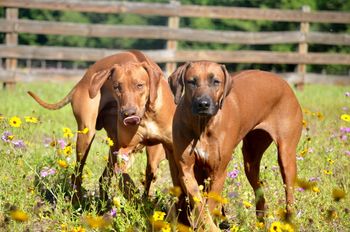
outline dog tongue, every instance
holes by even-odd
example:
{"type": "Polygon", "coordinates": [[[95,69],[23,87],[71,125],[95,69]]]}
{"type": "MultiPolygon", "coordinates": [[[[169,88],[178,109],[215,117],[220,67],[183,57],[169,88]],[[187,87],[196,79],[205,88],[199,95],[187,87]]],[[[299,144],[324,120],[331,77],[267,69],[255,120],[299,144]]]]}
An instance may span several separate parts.
{"type": "Polygon", "coordinates": [[[132,125],[138,125],[140,122],[140,117],[136,116],[130,116],[128,117],[123,120],[123,122],[125,126],[132,125]]]}

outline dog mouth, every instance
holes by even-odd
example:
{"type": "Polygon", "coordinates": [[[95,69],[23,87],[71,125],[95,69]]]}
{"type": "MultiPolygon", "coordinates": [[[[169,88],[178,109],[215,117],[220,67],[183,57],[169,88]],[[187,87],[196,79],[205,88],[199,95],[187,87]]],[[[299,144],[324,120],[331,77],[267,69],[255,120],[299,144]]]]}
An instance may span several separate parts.
{"type": "Polygon", "coordinates": [[[141,119],[139,116],[137,116],[133,115],[133,116],[126,117],[123,121],[124,125],[127,126],[134,125],[138,125],[140,123],[141,119]]]}

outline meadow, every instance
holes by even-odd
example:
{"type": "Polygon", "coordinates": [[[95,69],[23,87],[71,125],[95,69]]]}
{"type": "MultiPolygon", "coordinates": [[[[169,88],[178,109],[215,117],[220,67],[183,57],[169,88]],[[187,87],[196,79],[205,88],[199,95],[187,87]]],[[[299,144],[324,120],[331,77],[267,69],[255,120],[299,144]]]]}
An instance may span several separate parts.
{"type": "MultiPolygon", "coordinates": [[[[89,206],[73,207],[70,200],[71,192],[69,183],[75,160],[75,139],[77,132],[75,120],[69,105],[57,111],[50,111],[41,107],[25,93],[30,89],[49,102],[55,102],[63,97],[75,84],[33,83],[19,83],[13,91],[0,90],[0,231],[65,231],[72,232],[95,231],[170,231],[177,226],[170,222],[169,211],[177,200],[172,185],[167,160],[161,163],[152,199],[142,199],[144,173],[146,164],[146,156],[141,153],[134,156],[134,162],[130,172],[138,190],[134,198],[128,200],[123,197],[115,180],[111,183],[109,195],[112,201],[112,208],[102,215],[99,214],[100,203],[98,199],[98,180],[105,166],[109,147],[105,131],[99,131],[91,148],[83,176],[83,182],[89,206]]],[[[260,174],[268,206],[268,210],[265,223],[257,223],[254,208],[254,194],[244,174],[242,155],[239,146],[233,154],[224,190],[220,199],[225,204],[226,218],[219,212],[213,212],[217,221],[227,220],[231,227],[225,231],[350,231],[350,100],[350,86],[341,86],[306,85],[304,91],[295,91],[304,111],[304,131],[297,150],[298,174],[298,184],[295,188],[295,214],[289,227],[283,226],[284,189],[277,162],[276,148],[272,145],[263,157],[260,174]]],[[[187,228],[178,226],[177,231],[191,231],[187,228]]]]}

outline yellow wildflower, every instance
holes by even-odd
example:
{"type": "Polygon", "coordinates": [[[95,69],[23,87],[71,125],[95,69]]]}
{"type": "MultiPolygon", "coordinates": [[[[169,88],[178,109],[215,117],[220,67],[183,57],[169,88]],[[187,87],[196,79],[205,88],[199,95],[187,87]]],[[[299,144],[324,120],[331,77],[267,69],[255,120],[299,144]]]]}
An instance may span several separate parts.
{"type": "Polygon", "coordinates": [[[344,121],[349,122],[350,122],[350,115],[348,114],[342,114],[340,118],[344,121]]]}
{"type": "Polygon", "coordinates": [[[15,127],[17,128],[21,126],[22,122],[20,118],[16,116],[13,117],[9,119],[9,123],[11,127],[15,127]]]}
{"type": "Polygon", "coordinates": [[[253,206],[250,202],[246,201],[244,201],[242,202],[245,207],[247,208],[251,208],[253,206]]]}
{"type": "Polygon", "coordinates": [[[161,229],[162,232],[170,232],[171,230],[170,224],[168,223],[164,223],[164,224],[161,229]]]}
{"type": "Polygon", "coordinates": [[[320,192],[320,189],[316,186],[315,185],[312,189],[313,192],[318,193],[320,192]]]}
{"type": "Polygon", "coordinates": [[[346,194],[347,193],[343,190],[338,188],[334,188],[332,192],[333,199],[336,201],[340,201],[341,199],[345,198],[346,194]]]}
{"type": "Polygon", "coordinates": [[[92,228],[104,228],[110,224],[110,221],[107,220],[101,216],[93,216],[89,215],[85,217],[85,220],[88,226],[92,228]]]}
{"type": "Polygon", "coordinates": [[[323,120],[324,119],[324,115],[320,112],[317,112],[316,115],[319,120],[323,120]]]}
{"type": "Polygon", "coordinates": [[[306,120],[302,120],[302,124],[304,128],[306,128],[308,124],[306,120]]]}
{"type": "Polygon", "coordinates": [[[70,231],[73,232],[86,232],[85,228],[84,228],[80,226],[76,227],[75,227],[70,231]]]}
{"type": "Polygon", "coordinates": [[[106,144],[110,146],[111,148],[114,144],[114,143],[112,139],[108,137],[106,139],[106,144]]]}
{"type": "Polygon", "coordinates": [[[86,126],[84,129],[80,131],[78,129],[78,133],[85,134],[86,134],[90,131],[89,130],[86,126]]]}
{"type": "Polygon", "coordinates": [[[282,228],[283,230],[283,232],[294,232],[295,230],[294,231],[294,226],[292,224],[288,223],[284,223],[282,228]]]}
{"type": "Polygon", "coordinates": [[[324,170],[324,174],[328,175],[332,175],[333,174],[331,170],[324,170]]]}
{"type": "Polygon", "coordinates": [[[69,146],[66,146],[63,150],[64,155],[69,156],[73,153],[73,149],[72,146],[68,145],[69,146]]]}
{"type": "Polygon", "coordinates": [[[181,195],[182,191],[180,187],[178,186],[173,186],[175,187],[171,187],[169,188],[169,192],[172,196],[179,197],[181,195]]]}
{"type": "Polygon", "coordinates": [[[239,227],[236,225],[232,225],[231,229],[230,227],[230,232],[238,232],[239,231],[239,227]]]}
{"type": "Polygon", "coordinates": [[[29,216],[24,211],[20,210],[14,210],[10,212],[10,215],[13,220],[20,222],[24,222],[28,220],[29,218],[29,216]]]}
{"type": "Polygon", "coordinates": [[[34,123],[34,124],[38,123],[38,119],[35,117],[29,116],[25,116],[25,121],[30,123],[34,123]]]}
{"type": "Polygon", "coordinates": [[[0,121],[4,120],[6,118],[2,115],[0,115],[0,121]]]}
{"type": "Polygon", "coordinates": [[[329,158],[327,160],[329,164],[333,164],[335,161],[329,158]]]}
{"type": "Polygon", "coordinates": [[[69,167],[68,166],[68,164],[65,160],[61,160],[61,159],[57,161],[57,163],[60,167],[65,168],[69,167]]]}
{"type": "Polygon", "coordinates": [[[194,196],[193,199],[193,200],[195,203],[199,203],[201,201],[199,197],[194,196]]]}
{"type": "Polygon", "coordinates": [[[177,223],[176,227],[176,231],[181,232],[192,232],[193,230],[189,227],[180,223],[177,223]]]}
{"type": "Polygon", "coordinates": [[[155,211],[152,217],[153,221],[163,221],[166,214],[167,213],[165,213],[161,211],[155,211]]]}
{"type": "Polygon", "coordinates": [[[215,192],[209,192],[207,196],[209,198],[207,199],[212,199],[217,202],[220,203],[224,204],[228,203],[228,200],[225,198],[224,198],[219,194],[215,192]]]}
{"type": "Polygon", "coordinates": [[[113,201],[114,207],[115,205],[118,209],[121,205],[121,202],[119,197],[113,197],[113,201]]]}
{"type": "Polygon", "coordinates": [[[72,138],[73,136],[73,134],[70,128],[66,127],[62,129],[63,131],[63,137],[68,138],[72,138]]]}
{"type": "Polygon", "coordinates": [[[256,228],[259,229],[264,229],[265,225],[264,226],[264,222],[256,222],[256,228]]]}
{"type": "Polygon", "coordinates": [[[277,221],[275,222],[273,222],[270,227],[269,230],[269,232],[283,232],[282,227],[283,226],[281,222],[277,221]]]}

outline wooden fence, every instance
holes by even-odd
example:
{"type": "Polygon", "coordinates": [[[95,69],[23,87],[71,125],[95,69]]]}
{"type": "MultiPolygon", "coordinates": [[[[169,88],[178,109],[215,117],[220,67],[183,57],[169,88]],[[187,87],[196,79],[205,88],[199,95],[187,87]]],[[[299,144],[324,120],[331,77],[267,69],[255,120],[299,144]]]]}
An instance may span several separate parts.
{"type": "MultiPolygon", "coordinates": [[[[0,68],[0,81],[11,82],[31,80],[36,79],[32,75],[40,77],[47,74],[47,70],[22,70],[17,68],[17,59],[68,61],[95,61],[105,56],[118,52],[117,50],[68,47],[18,45],[18,34],[23,33],[51,35],[65,35],[73,36],[123,38],[154,39],[167,40],[166,48],[161,50],[146,50],[145,53],[158,63],[166,63],[166,72],[170,74],[175,68],[177,62],[183,62],[197,59],[210,60],[223,63],[255,63],[278,64],[298,64],[297,73],[291,78],[292,82],[318,82],[318,78],[306,79],[306,64],[324,65],[329,64],[350,65],[350,54],[308,52],[308,44],[340,45],[350,46],[350,34],[340,33],[312,32],[308,29],[310,23],[329,23],[350,24],[350,13],[320,11],[312,13],[307,6],[300,10],[289,10],[210,6],[182,5],[176,0],[166,4],[156,3],[98,1],[79,1],[68,0],[64,1],[46,0],[0,0],[0,7],[6,8],[6,18],[0,18],[0,33],[6,33],[6,44],[0,44],[0,58],[5,59],[5,69],[0,68]],[[125,14],[125,13],[168,17],[168,26],[109,25],[27,20],[18,18],[18,8],[103,13],[125,14]],[[179,22],[182,17],[202,17],[220,19],[263,20],[300,23],[300,31],[266,32],[247,32],[193,29],[180,27],[179,22]],[[187,41],[232,44],[248,44],[253,45],[264,44],[298,44],[298,50],[294,52],[280,52],[245,50],[235,51],[203,50],[177,50],[177,41],[187,41]]],[[[63,77],[74,77],[74,70],[60,70],[57,75],[63,77]]],[[[338,83],[350,84],[350,77],[345,78],[331,78],[338,83]]],[[[75,74],[80,76],[83,72],[79,71],[75,74]]],[[[320,77],[321,82],[326,81],[320,77]]],[[[49,72],[55,73],[54,69],[49,72]]]]}

